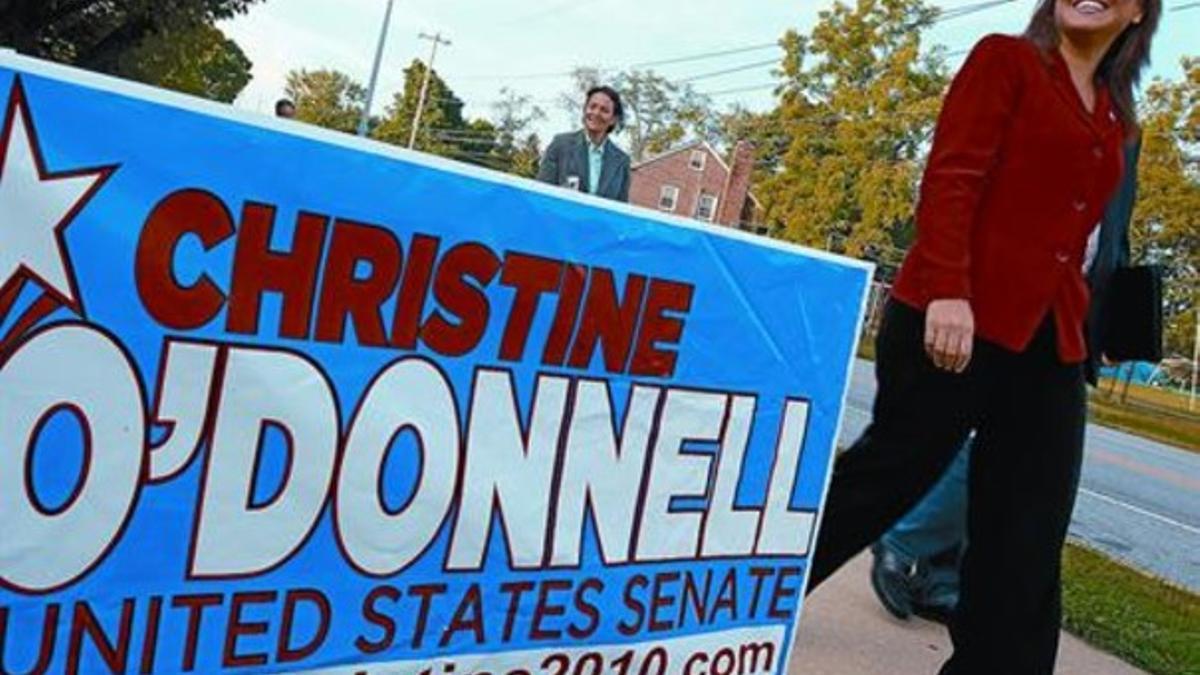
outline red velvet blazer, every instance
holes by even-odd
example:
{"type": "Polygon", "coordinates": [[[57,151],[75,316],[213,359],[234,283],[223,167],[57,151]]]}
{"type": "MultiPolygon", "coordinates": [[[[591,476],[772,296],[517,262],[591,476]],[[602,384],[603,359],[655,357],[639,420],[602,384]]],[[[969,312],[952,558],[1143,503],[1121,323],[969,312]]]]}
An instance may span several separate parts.
{"type": "Polygon", "coordinates": [[[1090,299],[1082,268],[1087,238],[1100,219],[1122,173],[1124,128],[1112,107],[1106,87],[1098,86],[1094,111],[1088,112],[1072,83],[1067,66],[1058,50],[1046,53],[1026,39],[992,34],[979,42],[955,78],[946,97],[922,182],[916,217],[916,239],[901,268],[892,292],[896,299],[923,310],[932,299],[969,298],[978,337],[1014,351],[1023,351],[1048,313],[1054,316],[1060,358],[1065,362],[1080,362],[1087,356],[1083,329],[1090,299]]]}

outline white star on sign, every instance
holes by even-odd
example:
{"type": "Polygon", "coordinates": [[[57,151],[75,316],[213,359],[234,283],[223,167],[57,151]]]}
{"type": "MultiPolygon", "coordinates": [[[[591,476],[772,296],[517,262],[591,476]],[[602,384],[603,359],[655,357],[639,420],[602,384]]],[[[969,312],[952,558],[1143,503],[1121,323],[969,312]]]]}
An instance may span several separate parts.
{"type": "Polygon", "coordinates": [[[63,236],[63,231],[114,170],[114,166],[69,171],[51,172],[46,168],[23,87],[19,79],[14,79],[3,128],[0,132],[0,295],[24,278],[34,278],[46,293],[79,314],[83,313],[70,259],[63,236]]]}

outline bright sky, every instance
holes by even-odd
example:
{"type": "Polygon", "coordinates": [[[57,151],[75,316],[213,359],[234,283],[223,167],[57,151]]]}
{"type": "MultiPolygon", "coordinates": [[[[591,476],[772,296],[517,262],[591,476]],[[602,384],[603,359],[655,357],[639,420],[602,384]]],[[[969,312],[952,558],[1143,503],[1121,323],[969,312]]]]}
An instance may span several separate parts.
{"type": "MultiPolygon", "coordinates": [[[[439,48],[435,69],[467,104],[467,117],[491,116],[490,104],[504,86],[533,97],[550,118],[537,129],[545,139],[575,123],[557,104],[558,95],[571,89],[571,80],[560,74],[582,64],[615,67],[755,46],[775,41],[790,27],[806,33],[832,0],[396,0],[373,111],[380,112],[403,83],[402,69],[414,58],[427,59],[431,42],[418,39],[418,32],[440,33],[453,44],[439,48]]],[[[238,106],[267,113],[282,94],[286,75],[291,69],[334,67],[367,84],[387,0],[266,0],[220,27],[239,44],[254,63],[253,80],[236,102],[238,106]]],[[[766,61],[782,54],[778,47],[655,67],[658,73],[676,80],[701,76],[691,83],[698,91],[715,93],[713,100],[721,108],[738,103],[754,110],[772,106],[770,87],[753,88],[773,82],[770,64],[723,74],[710,74],[766,61]]],[[[1034,5],[1034,0],[1015,0],[971,15],[943,21],[931,33],[932,41],[954,51],[968,48],[980,37],[991,32],[1020,32],[1034,5]]],[[[1179,57],[1200,52],[1185,36],[1189,25],[1193,40],[1200,21],[1200,8],[1173,13],[1169,8],[1190,3],[1185,0],[1164,0],[1166,10],[1155,42],[1151,76],[1180,77],[1179,57]]],[[[973,3],[977,0],[942,0],[944,10],[973,3]]]]}

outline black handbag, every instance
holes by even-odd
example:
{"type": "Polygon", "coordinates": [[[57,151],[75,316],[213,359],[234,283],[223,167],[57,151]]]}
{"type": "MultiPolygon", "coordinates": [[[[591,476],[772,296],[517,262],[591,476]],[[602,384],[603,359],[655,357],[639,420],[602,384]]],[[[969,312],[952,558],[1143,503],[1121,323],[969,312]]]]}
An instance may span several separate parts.
{"type": "Polygon", "coordinates": [[[1163,271],[1160,265],[1137,265],[1115,269],[1107,291],[1109,295],[1102,335],[1103,353],[1108,359],[1115,361],[1136,361],[1159,362],[1163,356],[1163,319],[1162,314],[1163,282],[1163,271]]]}

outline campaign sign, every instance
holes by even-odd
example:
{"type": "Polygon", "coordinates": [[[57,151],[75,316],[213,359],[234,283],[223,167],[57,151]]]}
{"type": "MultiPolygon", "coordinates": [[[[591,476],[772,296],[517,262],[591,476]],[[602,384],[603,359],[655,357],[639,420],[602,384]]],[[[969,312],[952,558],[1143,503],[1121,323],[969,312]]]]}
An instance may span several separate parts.
{"type": "Polygon", "coordinates": [[[358,672],[428,675],[742,675],[786,671],[870,276],[868,265],[363,140],[6,54],[0,57],[0,466],[0,663],[6,672],[358,672]]]}

